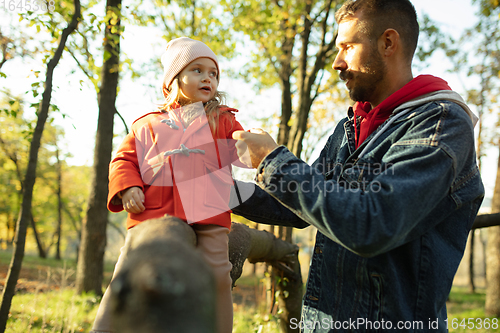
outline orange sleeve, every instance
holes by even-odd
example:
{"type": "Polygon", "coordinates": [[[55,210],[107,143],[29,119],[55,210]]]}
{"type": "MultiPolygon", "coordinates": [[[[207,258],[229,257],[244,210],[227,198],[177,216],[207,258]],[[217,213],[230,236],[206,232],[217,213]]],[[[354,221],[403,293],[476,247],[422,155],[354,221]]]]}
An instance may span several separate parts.
{"type": "Polygon", "coordinates": [[[117,194],[126,189],[135,186],[140,187],[144,192],[144,185],[141,176],[138,161],[136,145],[136,140],[134,131],[131,131],[125,138],[119,148],[114,159],[110,162],[109,176],[108,209],[112,212],[119,212],[123,210],[122,200],[118,198],[117,194]]]}
{"type": "Polygon", "coordinates": [[[235,146],[236,140],[232,139],[232,134],[236,131],[240,130],[244,130],[243,126],[237,121],[233,112],[238,110],[233,109],[229,109],[223,113],[224,117],[224,124],[226,132],[225,137],[227,139],[231,163],[236,166],[244,168],[248,168],[244,164],[240,162],[237,153],[237,151],[235,146]]]}
{"type": "Polygon", "coordinates": [[[229,130],[226,137],[229,139],[232,139],[232,136],[233,132],[240,130],[244,130],[243,126],[237,121],[234,115],[234,114],[231,113],[231,117],[230,120],[231,122],[229,126],[228,125],[229,130]]]}

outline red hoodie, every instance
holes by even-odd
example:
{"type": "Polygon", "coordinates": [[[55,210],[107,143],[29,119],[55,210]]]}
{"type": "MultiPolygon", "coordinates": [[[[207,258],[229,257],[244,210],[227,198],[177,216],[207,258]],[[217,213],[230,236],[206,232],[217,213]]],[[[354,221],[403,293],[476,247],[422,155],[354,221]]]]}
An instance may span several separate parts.
{"type": "Polygon", "coordinates": [[[402,104],[418,97],[435,91],[444,90],[451,90],[446,81],[431,75],[420,75],[413,79],[400,89],[391,95],[375,108],[371,109],[370,103],[366,102],[356,102],[353,107],[354,111],[354,115],[356,144],[357,149],[361,143],[383,123],[389,118],[395,108],[402,104]],[[362,118],[358,132],[356,121],[357,115],[362,118]]]}

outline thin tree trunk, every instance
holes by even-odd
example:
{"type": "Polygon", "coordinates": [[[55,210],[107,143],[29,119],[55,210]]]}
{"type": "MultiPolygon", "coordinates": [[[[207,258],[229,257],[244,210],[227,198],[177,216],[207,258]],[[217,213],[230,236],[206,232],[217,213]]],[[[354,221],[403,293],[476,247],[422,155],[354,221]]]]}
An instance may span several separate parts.
{"type": "MultiPolygon", "coordinates": [[[[485,308],[485,314],[491,316],[500,317],[500,226],[496,226],[488,228],[488,237],[486,261],[487,261],[486,269],[487,275],[487,284],[485,308]]],[[[500,152],[499,154],[497,172],[495,187],[491,205],[493,213],[500,213],[500,152]]],[[[500,151],[500,141],[499,143],[499,153],[500,151]]]]}
{"type": "MultiPolygon", "coordinates": [[[[481,82],[480,103],[478,109],[478,128],[477,145],[476,152],[479,172],[482,168],[483,132],[483,118],[485,106],[485,93],[488,89],[488,82],[485,78],[485,73],[481,71],[481,82]]],[[[471,230],[470,243],[469,266],[469,289],[471,293],[475,293],[474,272],[474,230],[471,230]]],[[[483,57],[483,66],[485,65],[486,57],[483,57]]]]}
{"type": "MultiPolygon", "coordinates": [[[[323,32],[321,44],[312,69],[308,72],[308,49],[312,28],[311,12],[313,7],[313,0],[307,0],[305,3],[301,36],[301,48],[298,68],[297,89],[299,97],[295,118],[291,127],[289,123],[292,113],[292,105],[290,77],[292,73],[291,66],[291,56],[294,44],[293,39],[285,40],[282,47],[284,55],[282,59],[280,77],[282,84],[282,111],[277,143],[285,145],[299,158],[302,151],[302,143],[307,127],[309,114],[313,100],[317,97],[317,93],[312,97],[312,89],[316,80],[318,72],[323,69],[329,53],[335,44],[333,40],[329,43],[325,42],[327,27],[327,22],[332,4],[331,0],[326,8],[327,12],[322,25],[323,32]]],[[[300,319],[303,289],[298,257],[296,262],[290,264],[288,268],[296,278],[292,279],[282,269],[279,276],[271,275],[271,285],[274,285],[276,280],[280,281],[276,286],[279,292],[278,301],[280,309],[280,332],[299,332],[298,328],[294,330],[289,324],[292,318],[300,319]]],[[[291,243],[293,228],[280,227],[277,236],[281,240],[291,243]]],[[[288,29],[286,19],[283,29],[288,29]]],[[[277,271],[273,268],[272,272],[277,271]]]]}
{"type": "Polygon", "coordinates": [[[62,176],[61,163],[59,155],[59,150],[57,147],[56,151],[57,165],[57,184],[58,212],[58,220],[56,234],[57,234],[56,249],[56,253],[55,258],[60,261],[61,258],[60,251],[62,227],[62,198],[61,194],[62,180],[62,176]]]}
{"type": "Polygon", "coordinates": [[[101,86],[99,94],[99,114],[95,145],[93,174],[88,206],[82,229],[82,233],[77,270],[76,288],[78,293],[93,291],[97,295],[102,295],[103,266],[106,241],[106,229],[108,222],[107,202],[109,165],[111,159],[114,117],[116,110],[115,104],[117,92],[119,73],[120,34],[121,0],[107,0],[106,7],[107,19],[104,49],[105,58],[103,65],[101,86]]]}
{"type": "MultiPolygon", "coordinates": [[[[296,118],[291,130],[288,147],[298,157],[300,157],[302,146],[302,140],[306,130],[307,130],[308,116],[310,109],[310,90],[308,86],[308,83],[311,79],[309,75],[316,75],[313,73],[308,74],[308,49],[312,27],[311,14],[312,7],[313,5],[312,0],[307,0],[305,3],[305,10],[303,29],[300,36],[302,46],[300,54],[299,64],[298,68],[299,72],[297,81],[299,98],[296,118]]],[[[316,58],[316,62],[318,62],[319,58],[316,58]]]]}
{"type": "MultiPolygon", "coordinates": [[[[278,145],[287,145],[289,141],[290,124],[289,123],[293,112],[292,107],[292,88],[290,78],[293,72],[292,65],[292,60],[295,38],[285,37],[281,48],[283,55],[281,58],[279,77],[280,77],[282,94],[281,99],[281,110],[280,123],[277,141],[278,145]]],[[[296,32],[296,25],[289,26],[289,20],[284,20],[281,24],[282,30],[290,30],[294,32],[289,35],[294,36],[296,32]]]]}
{"type": "Polygon", "coordinates": [[[282,79],[281,85],[282,87],[281,108],[281,112],[279,130],[277,140],[278,145],[287,145],[289,138],[290,127],[289,123],[292,113],[291,84],[289,78],[287,79],[282,79]]]}
{"type": "Polygon", "coordinates": [[[36,178],[36,170],[38,157],[38,153],[44,128],[48,115],[52,90],[53,73],[62,55],[68,36],[76,29],[80,15],[80,4],[79,0],[74,0],[75,11],[71,21],[63,31],[57,48],[52,58],[48,63],[44,90],[39,110],[37,122],[30,145],[29,159],[24,182],[23,200],[20,213],[17,224],[14,249],[13,254],[7,275],[6,281],[2,296],[0,308],[0,332],[5,332],[9,313],[17,282],[21,269],[25,247],[26,235],[28,224],[32,218],[31,214],[33,189],[36,178]]]}
{"type": "Polygon", "coordinates": [[[470,243],[469,264],[469,290],[471,293],[475,293],[474,272],[474,251],[475,245],[474,247],[475,241],[475,234],[473,229],[470,233],[470,243]]]}
{"type": "Polygon", "coordinates": [[[196,0],[192,0],[192,7],[193,5],[192,12],[192,18],[191,25],[192,35],[195,36],[196,36],[196,0]]]}
{"type": "Polygon", "coordinates": [[[31,218],[30,224],[33,230],[34,235],[38,250],[40,259],[41,258],[46,258],[46,252],[39,236],[38,232],[36,228],[36,224],[32,215],[31,213],[30,215],[30,220],[31,218]]]}
{"type": "Polygon", "coordinates": [[[321,23],[321,41],[312,68],[308,69],[308,47],[311,39],[312,27],[311,13],[313,6],[313,2],[309,0],[306,3],[305,10],[303,30],[301,34],[302,48],[299,61],[298,89],[298,94],[299,98],[296,119],[290,131],[290,135],[288,147],[297,157],[301,156],[303,139],[307,130],[309,112],[311,111],[312,104],[317,97],[319,93],[320,82],[316,82],[319,72],[324,69],[327,61],[332,58],[335,41],[334,37],[327,43],[328,34],[328,23],[334,2],[333,0],[329,0],[325,8],[326,13],[321,23]]]}
{"type": "Polygon", "coordinates": [[[16,222],[15,218],[16,214],[11,212],[8,213],[7,230],[7,243],[8,245],[12,245],[14,242],[15,234],[16,222]],[[9,236],[12,235],[11,237],[9,236]]]}
{"type": "MultiPolygon", "coordinates": [[[[284,41],[282,47],[283,55],[280,66],[281,70],[279,74],[280,76],[282,93],[281,100],[281,110],[280,123],[277,141],[278,145],[289,145],[290,124],[289,124],[292,114],[292,97],[290,77],[293,71],[291,65],[293,48],[295,39],[287,36],[284,41]]],[[[280,271],[275,268],[267,266],[267,269],[270,273],[267,283],[269,287],[268,300],[269,311],[273,314],[276,302],[275,295],[275,289],[278,288],[281,295],[284,291],[283,284],[283,277],[280,271]],[[281,283],[276,283],[279,278],[281,283]]],[[[288,308],[286,304],[289,301],[279,297],[278,305],[282,309],[286,309],[280,313],[281,322],[285,324],[289,322],[290,318],[288,318],[289,312],[285,310],[288,308]]],[[[290,26],[289,22],[286,18],[281,25],[283,30],[292,30],[295,32],[290,36],[295,36],[296,25],[290,26]]],[[[283,227],[278,227],[278,239],[282,239],[283,231],[283,227]]],[[[300,318],[300,314],[297,318],[300,318]]]]}

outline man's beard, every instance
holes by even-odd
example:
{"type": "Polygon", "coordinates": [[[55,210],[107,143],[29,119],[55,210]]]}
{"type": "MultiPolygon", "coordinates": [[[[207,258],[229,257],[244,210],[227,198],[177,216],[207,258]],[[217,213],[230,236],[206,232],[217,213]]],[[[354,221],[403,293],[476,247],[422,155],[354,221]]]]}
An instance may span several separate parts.
{"type": "Polygon", "coordinates": [[[376,89],[378,84],[385,78],[386,72],[386,67],[381,57],[375,49],[369,56],[369,60],[365,65],[361,67],[359,72],[342,71],[339,74],[340,79],[346,81],[355,77],[356,81],[352,83],[354,84],[349,90],[349,95],[352,100],[356,102],[371,102],[372,98],[372,95],[376,89]]]}

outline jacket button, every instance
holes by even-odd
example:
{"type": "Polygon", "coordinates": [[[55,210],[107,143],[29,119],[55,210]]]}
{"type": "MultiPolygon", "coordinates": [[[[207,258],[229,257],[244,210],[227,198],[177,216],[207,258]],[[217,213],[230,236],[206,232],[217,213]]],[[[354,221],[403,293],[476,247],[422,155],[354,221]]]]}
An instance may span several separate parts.
{"type": "Polygon", "coordinates": [[[321,254],[322,253],[322,249],[318,247],[315,248],[315,253],[317,254],[321,254]]]}
{"type": "Polygon", "coordinates": [[[308,299],[315,301],[319,300],[318,299],[318,298],[311,295],[307,297],[310,298],[308,299]]]}

